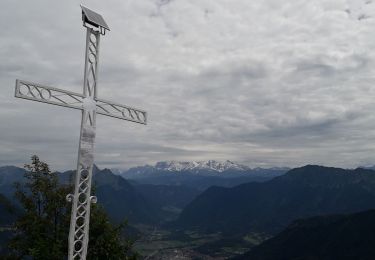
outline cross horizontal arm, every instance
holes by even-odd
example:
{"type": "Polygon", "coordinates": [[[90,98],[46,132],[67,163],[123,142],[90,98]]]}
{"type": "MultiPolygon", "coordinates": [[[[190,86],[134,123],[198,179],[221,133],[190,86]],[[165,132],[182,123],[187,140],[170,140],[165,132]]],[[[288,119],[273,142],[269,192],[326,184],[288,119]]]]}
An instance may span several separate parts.
{"type": "Polygon", "coordinates": [[[77,109],[82,109],[84,95],[51,87],[38,84],[22,80],[17,79],[16,82],[15,93],[15,97],[20,98],[31,100],[44,103],[67,107],[77,109]]]}
{"type": "Polygon", "coordinates": [[[142,110],[123,105],[118,104],[108,101],[101,99],[96,98],[96,112],[99,114],[125,120],[146,125],[147,123],[147,112],[146,112],[142,110]]]}
{"type": "MultiPolygon", "coordinates": [[[[72,92],[55,88],[17,79],[16,82],[15,97],[61,106],[82,110],[84,103],[85,96],[83,94],[79,94],[72,92]]],[[[147,124],[147,113],[142,110],[123,105],[101,99],[95,98],[96,108],[96,113],[107,116],[143,124],[147,124]]]]}

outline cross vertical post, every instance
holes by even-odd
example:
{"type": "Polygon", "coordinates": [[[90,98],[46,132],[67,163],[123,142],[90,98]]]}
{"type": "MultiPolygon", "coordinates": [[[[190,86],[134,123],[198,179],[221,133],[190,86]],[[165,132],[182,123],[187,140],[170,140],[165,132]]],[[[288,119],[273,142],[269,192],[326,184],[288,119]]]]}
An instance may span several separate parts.
{"type": "Polygon", "coordinates": [[[91,188],[94,160],[94,147],[96,127],[96,115],[99,114],[137,123],[147,125],[147,113],[142,110],[97,98],[98,67],[99,55],[100,35],[104,35],[109,28],[101,15],[81,5],[83,25],[86,29],[86,42],[84,76],[83,94],[76,93],[19,79],[16,80],[15,97],[29,100],[66,107],[81,110],[82,112],[77,168],[75,179],[74,194],[68,194],[66,199],[72,203],[71,220],[69,234],[69,245],[68,260],[85,260],[87,256],[89,237],[90,209],[91,203],[96,203],[97,199],[95,196],[91,196],[91,188]]]}
{"type": "Polygon", "coordinates": [[[94,161],[94,147],[96,124],[96,108],[95,100],[97,92],[97,74],[99,51],[100,33],[91,28],[87,28],[86,39],[85,67],[84,72],[83,106],[81,124],[78,157],[78,161],[75,182],[74,195],[68,194],[67,199],[72,202],[72,207],[70,228],[69,235],[69,259],[86,259],[88,244],[89,233],[90,211],[91,203],[96,203],[96,197],[91,195],[91,189],[92,173],[94,161]]]}

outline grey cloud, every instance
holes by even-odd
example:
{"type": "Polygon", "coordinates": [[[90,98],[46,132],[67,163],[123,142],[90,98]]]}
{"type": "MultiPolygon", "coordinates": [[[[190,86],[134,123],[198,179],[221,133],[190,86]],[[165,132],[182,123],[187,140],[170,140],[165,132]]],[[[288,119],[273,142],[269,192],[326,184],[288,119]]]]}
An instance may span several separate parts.
{"type": "MultiPolygon", "coordinates": [[[[102,1],[92,0],[83,3],[103,14],[112,30],[101,41],[99,85],[99,95],[103,98],[145,109],[149,112],[149,123],[146,127],[99,116],[97,130],[96,159],[99,166],[124,167],[172,159],[181,160],[228,159],[245,163],[251,166],[295,166],[312,163],[350,167],[375,161],[372,155],[375,117],[371,113],[375,109],[373,81],[375,62],[372,52],[374,19],[354,20],[361,13],[375,18],[375,3],[367,4],[363,1],[327,0],[291,2],[268,0],[261,3],[249,1],[228,2],[219,0],[181,1],[137,0],[126,1],[110,0],[104,6],[102,1]],[[351,11],[349,15],[345,11],[348,7],[351,11]]],[[[84,29],[81,25],[80,11],[78,3],[40,0],[25,2],[5,0],[0,9],[0,23],[9,25],[0,38],[0,136],[0,164],[23,164],[31,154],[37,153],[59,170],[75,168],[80,119],[79,112],[13,98],[14,80],[19,78],[63,88],[76,92],[82,92],[84,29]]]]}

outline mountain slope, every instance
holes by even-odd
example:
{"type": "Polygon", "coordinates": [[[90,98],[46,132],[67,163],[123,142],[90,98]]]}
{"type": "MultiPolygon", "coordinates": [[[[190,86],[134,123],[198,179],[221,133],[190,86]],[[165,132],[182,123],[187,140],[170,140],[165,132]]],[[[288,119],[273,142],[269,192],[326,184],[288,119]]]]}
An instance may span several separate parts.
{"type": "MultiPolygon", "coordinates": [[[[93,190],[98,199],[98,203],[102,205],[112,220],[116,222],[120,222],[127,218],[130,224],[144,223],[150,224],[159,222],[160,218],[160,210],[148,200],[139,192],[126,180],[120,176],[114,174],[108,169],[101,170],[94,165],[93,176],[93,190]]],[[[68,171],[60,174],[60,180],[65,183],[73,179],[75,171],[68,171]]]]}
{"type": "Polygon", "coordinates": [[[161,185],[141,184],[134,187],[146,198],[147,198],[160,207],[168,206],[182,209],[184,207],[194,199],[200,192],[199,190],[189,187],[183,186],[161,185]]]}
{"type": "Polygon", "coordinates": [[[129,219],[129,223],[157,223],[160,219],[160,213],[157,207],[148,200],[130,184],[126,180],[119,176],[112,174],[110,170],[105,169],[95,173],[94,178],[96,196],[98,197],[98,202],[102,205],[114,221],[121,221],[125,218],[129,219]]]}
{"type": "Polygon", "coordinates": [[[367,260],[374,259],[375,253],[375,209],[369,211],[347,215],[328,216],[316,217],[296,221],[278,235],[264,242],[247,253],[234,259],[238,260],[329,260],[333,259],[348,260],[356,259],[363,260],[367,260]]]}
{"type": "Polygon", "coordinates": [[[16,209],[12,204],[4,195],[0,194],[0,227],[6,226],[10,226],[16,219],[17,214],[19,214],[19,210],[16,209]]]}
{"type": "MultiPolygon", "coordinates": [[[[115,175],[108,169],[101,170],[94,166],[93,175],[93,185],[95,193],[98,198],[98,203],[102,205],[114,221],[119,222],[125,219],[128,219],[130,224],[141,223],[155,223],[159,222],[161,214],[159,208],[150,202],[126,180],[119,176],[115,175]]],[[[4,194],[13,204],[17,205],[17,202],[14,197],[14,182],[23,182],[25,170],[24,169],[12,166],[7,166],[5,167],[0,167],[0,193],[4,194]]],[[[60,182],[66,184],[71,183],[74,178],[75,171],[68,171],[61,173],[57,173],[59,178],[60,182]]]]}
{"type": "Polygon", "coordinates": [[[164,173],[157,173],[159,174],[140,178],[128,179],[126,180],[130,181],[134,181],[139,184],[165,185],[170,186],[184,186],[202,191],[203,191],[212,186],[229,187],[233,187],[244,183],[253,182],[262,182],[267,181],[273,178],[272,176],[243,176],[230,178],[228,177],[226,178],[218,176],[202,176],[192,175],[188,173],[171,174],[171,173],[166,174],[164,173]]]}
{"type": "Polygon", "coordinates": [[[23,178],[25,171],[24,169],[13,166],[2,166],[4,167],[0,167],[0,193],[1,193],[7,197],[10,198],[12,197],[14,192],[14,188],[13,184],[16,182],[22,182],[24,178],[23,178]]]}
{"type": "Polygon", "coordinates": [[[375,171],[361,169],[347,170],[317,166],[305,166],[290,171],[286,174],[263,183],[249,183],[240,185],[233,188],[211,187],[190,203],[182,212],[177,222],[179,227],[193,227],[211,232],[219,231],[233,233],[250,232],[265,232],[274,234],[285,228],[292,220],[324,214],[349,213],[375,208],[375,171]]]}
{"type": "Polygon", "coordinates": [[[163,221],[168,221],[175,220],[184,207],[194,199],[201,191],[197,189],[190,187],[179,185],[180,186],[170,185],[163,185],[141,184],[137,184],[139,185],[134,185],[135,189],[142,194],[144,198],[151,202],[154,207],[156,207],[161,214],[163,221]]]}

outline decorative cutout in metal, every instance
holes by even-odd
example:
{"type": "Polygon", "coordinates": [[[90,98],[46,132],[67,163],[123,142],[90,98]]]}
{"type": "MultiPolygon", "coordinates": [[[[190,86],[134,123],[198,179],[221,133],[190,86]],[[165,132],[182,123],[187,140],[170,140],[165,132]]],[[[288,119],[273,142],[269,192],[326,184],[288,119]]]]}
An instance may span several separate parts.
{"type": "MultiPolygon", "coordinates": [[[[84,95],[82,94],[76,93],[31,82],[17,79],[16,82],[15,97],[45,103],[61,106],[82,110],[84,95]]],[[[136,108],[123,105],[97,98],[94,98],[96,105],[96,113],[99,114],[133,122],[146,125],[147,123],[147,112],[136,108]]]]}
{"type": "Polygon", "coordinates": [[[87,26],[86,41],[86,46],[83,94],[79,94],[22,80],[16,80],[15,97],[50,104],[82,110],[82,114],[77,168],[75,180],[74,194],[67,194],[67,200],[72,203],[72,209],[69,238],[69,252],[68,256],[69,260],[86,259],[88,246],[89,236],[90,207],[91,203],[96,203],[97,199],[95,196],[91,196],[91,189],[92,173],[94,162],[94,147],[96,124],[96,114],[104,115],[137,123],[143,124],[147,124],[147,112],[127,106],[114,103],[97,98],[97,78],[100,35],[103,34],[103,28],[99,27],[105,25],[107,30],[108,28],[103,18],[98,14],[82,6],[83,13],[82,20],[87,19],[86,14],[95,14],[100,16],[102,20],[100,26],[92,28],[87,26]]]}
{"type": "Polygon", "coordinates": [[[27,99],[40,102],[77,109],[82,109],[82,102],[84,95],[71,92],[37,84],[22,80],[16,80],[15,97],[20,98],[27,99]]]}

